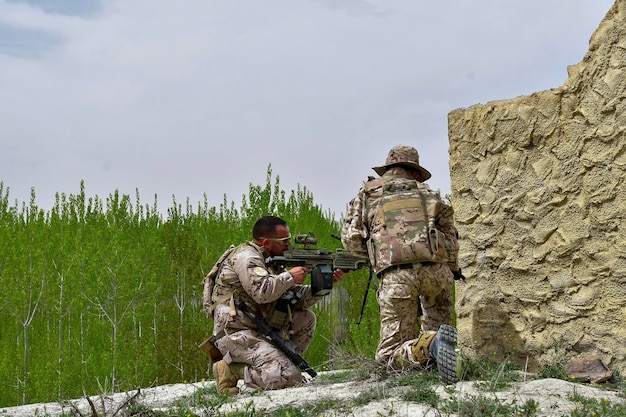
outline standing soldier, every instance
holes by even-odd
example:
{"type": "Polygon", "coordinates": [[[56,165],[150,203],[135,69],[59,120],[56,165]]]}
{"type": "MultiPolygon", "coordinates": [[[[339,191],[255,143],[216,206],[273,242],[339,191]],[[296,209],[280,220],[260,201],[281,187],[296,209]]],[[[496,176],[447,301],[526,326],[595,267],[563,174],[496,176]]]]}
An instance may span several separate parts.
{"type": "Polygon", "coordinates": [[[383,166],[373,168],[380,178],[371,178],[363,184],[355,198],[350,201],[342,228],[342,243],[347,250],[353,253],[368,256],[379,281],[377,300],[380,310],[380,338],[376,353],[376,360],[390,369],[397,370],[416,368],[427,368],[434,362],[444,383],[457,383],[455,342],[457,338],[456,328],[451,327],[453,279],[463,279],[458,263],[458,243],[452,207],[443,201],[439,193],[432,190],[424,182],[432,175],[419,164],[419,154],[415,148],[399,144],[391,149],[383,166]],[[417,333],[417,318],[421,318],[421,332],[417,333]]]}

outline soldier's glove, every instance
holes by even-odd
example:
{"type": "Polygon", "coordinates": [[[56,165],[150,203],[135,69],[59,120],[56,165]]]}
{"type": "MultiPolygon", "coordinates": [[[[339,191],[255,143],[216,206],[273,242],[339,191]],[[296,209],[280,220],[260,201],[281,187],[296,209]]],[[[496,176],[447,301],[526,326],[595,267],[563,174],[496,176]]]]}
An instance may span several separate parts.
{"type": "Polygon", "coordinates": [[[465,281],[466,277],[462,274],[462,272],[460,268],[456,271],[452,271],[454,280],[460,280],[465,281]]]}

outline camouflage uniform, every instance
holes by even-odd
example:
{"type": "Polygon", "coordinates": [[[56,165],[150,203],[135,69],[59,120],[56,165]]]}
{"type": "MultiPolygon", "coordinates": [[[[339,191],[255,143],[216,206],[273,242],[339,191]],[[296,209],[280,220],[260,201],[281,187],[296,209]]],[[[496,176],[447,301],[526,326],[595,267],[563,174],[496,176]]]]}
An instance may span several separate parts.
{"type": "Polygon", "coordinates": [[[382,177],[371,178],[363,184],[355,198],[350,201],[342,228],[342,241],[346,250],[369,257],[379,281],[377,299],[380,309],[380,339],[376,354],[376,360],[392,369],[399,370],[425,366],[429,360],[428,346],[442,324],[451,324],[452,306],[453,271],[459,270],[457,232],[453,222],[453,209],[441,199],[440,195],[421,182],[430,177],[430,173],[419,165],[417,153],[413,148],[400,146],[392,149],[387,160],[387,165],[373,169],[382,177]],[[401,197],[384,208],[383,199],[390,187],[400,188],[401,197]],[[403,166],[407,166],[420,172],[419,182],[415,180],[403,166]],[[421,331],[418,336],[416,327],[418,316],[421,320],[421,331]],[[411,157],[408,163],[402,157],[407,151],[411,157]],[[432,245],[433,236],[438,243],[432,245]],[[411,206],[411,200],[417,202],[411,206]]]}
{"type": "Polygon", "coordinates": [[[265,389],[277,389],[292,386],[302,381],[301,371],[288,358],[285,354],[269,342],[260,334],[251,320],[234,307],[241,301],[245,301],[259,314],[267,318],[271,314],[278,299],[287,292],[299,298],[298,302],[292,309],[292,320],[285,320],[279,331],[283,335],[290,338],[297,345],[296,352],[301,355],[307,348],[315,330],[316,318],[313,312],[307,309],[323,297],[312,297],[310,286],[295,284],[290,272],[271,271],[265,264],[263,248],[250,241],[237,248],[225,262],[221,270],[213,292],[213,299],[222,301],[214,310],[214,335],[222,335],[215,344],[223,355],[226,363],[244,363],[244,382],[249,387],[265,389]]]}

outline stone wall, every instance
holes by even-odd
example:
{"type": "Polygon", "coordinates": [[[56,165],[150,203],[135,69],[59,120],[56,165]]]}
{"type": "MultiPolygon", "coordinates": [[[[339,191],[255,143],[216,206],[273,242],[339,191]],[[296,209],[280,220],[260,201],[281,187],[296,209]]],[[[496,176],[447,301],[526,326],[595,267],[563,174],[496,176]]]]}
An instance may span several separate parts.
{"type": "Polygon", "coordinates": [[[460,264],[468,280],[456,284],[456,309],[460,348],[469,353],[498,360],[507,357],[533,371],[577,357],[597,355],[612,369],[626,375],[626,84],[626,0],[617,0],[591,38],[589,50],[580,63],[568,68],[568,78],[562,87],[504,101],[496,101],[452,111],[448,116],[452,199],[461,240],[460,264]]]}

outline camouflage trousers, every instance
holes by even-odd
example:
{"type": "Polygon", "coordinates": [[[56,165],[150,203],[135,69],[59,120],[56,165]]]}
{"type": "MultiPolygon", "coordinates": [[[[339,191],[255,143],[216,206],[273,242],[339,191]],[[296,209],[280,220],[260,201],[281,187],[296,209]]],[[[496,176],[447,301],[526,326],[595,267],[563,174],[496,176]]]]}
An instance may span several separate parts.
{"type": "Polygon", "coordinates": [[[417,359],[412,348],[419,344],[420,337],[424,339],[436,332],[442,324],[451,324],[453,276],[448,266],[444,264],[417,264],[415,269],[406,269],[392,270],[382,275],[377,293],[377,299],[380,309],[380,339],[376,354],[376,360],[391,369],[400,370],[424,366],[426,361],[417,359]],[[417,327],[418,318],[422,320],[419,335],[417,327]]]}
{"type": "MultiPolygon", "coordinates": [[[[255,329],[244,329],[222,337],[216,343],[217,348],[224,353],[224,361],[229,364],[234,363],[242,363],[246,364],[244,372],[244,381],[247,387],[269,390],[278,389],[293,386],[302,382],[302,373],[281,350],[273,345],[255,329]]],[[[293,332],[290,338],[297,346],[296,352],[301,355],[308,347],[313,336],[316,324],[316,316],[311,310],[293,311],[293,323],[292,328],[293,332]]]]}

